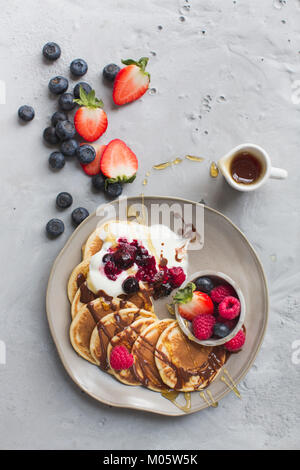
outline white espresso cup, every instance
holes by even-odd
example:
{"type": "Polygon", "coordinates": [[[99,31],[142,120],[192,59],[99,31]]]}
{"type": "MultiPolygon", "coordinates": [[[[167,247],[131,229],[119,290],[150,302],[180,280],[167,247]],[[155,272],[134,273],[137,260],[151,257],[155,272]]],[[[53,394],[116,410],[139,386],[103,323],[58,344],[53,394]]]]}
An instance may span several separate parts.
{"type": "Polygon", "coordinates": [[[236,147],[229,152],[218,161],[218,167],[226,180],[230,186],[239,191],[243,191],[247,192],[252,191],[262,186],[269,178],[278,179],[286,179],[289,173],[284,169],[272,167],[270,157],[264,149],[257,145],[249,143],[243,144],[236,147]],[[231,164],[233,160],[240,152],[247,152],[257,159],[261,166],[260,176],[252,183],[246,184],[236,181],[231,174],[231,164]]]}

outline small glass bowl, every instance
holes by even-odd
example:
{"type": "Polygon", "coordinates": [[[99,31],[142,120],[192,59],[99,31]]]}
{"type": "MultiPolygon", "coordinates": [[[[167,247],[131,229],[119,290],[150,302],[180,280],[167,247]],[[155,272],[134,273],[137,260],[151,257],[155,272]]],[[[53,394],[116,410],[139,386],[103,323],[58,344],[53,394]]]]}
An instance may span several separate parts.
{"type": "Polygon", "coordinates": [[[245,321],[246,309],[245,300],[241,290],[237,283],[224,273],[210,270],[205,270],[194,273],[182,284],[181,288],[185,287],[189,282],[192,282],[199,277],[204,277],[217,278],[220,284],[224,281],[233,287],[241,304],[241,308],[240,312],[239,319],[235,327],[227,336],[223,338],[215,339],[200,340],[195,337],[192,330],[192,323],[182,317],[179,313],[178,308],[178,304],[175,304],[175,310],[176,318],[181,329],[188,338],[193,341],[204,346],[218,346],[223,344],[232,339],[238,332],[242,327],[245,321]]]}

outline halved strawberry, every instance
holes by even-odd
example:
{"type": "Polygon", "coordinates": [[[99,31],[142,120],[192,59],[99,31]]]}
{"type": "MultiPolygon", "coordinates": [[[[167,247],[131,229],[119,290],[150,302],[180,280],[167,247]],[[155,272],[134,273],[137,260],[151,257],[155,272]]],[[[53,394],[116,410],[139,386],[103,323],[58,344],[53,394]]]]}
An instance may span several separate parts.
{"type": "Polygon", "coordinates": [[[98,143],[94,143],[92,144],[91,144],[94,148],[96,152],[96,156],[94,160],[90,163],[85,165],[81,164],[82,167],[84,171],[87,175],[92,176],[99,174],[100,170],[100,161],[103,153],[106,147],[106,145],[96,144],[98,143]]]}
{"type": "Polygon", "coordinates": [[[121,139],[113,139],[106,147],[101,158],[100,167],[101,172],[109,179],[105,180],[107,184],[116,182],[125,183],[131,183],[135,178],[138,167],[138,161],[136,156],[128,146],[121,139]]]}
{"type": "Polygon", "coordinates": [[[203,314],[213,314],[214,310],[214,305],[210,297],[205,293],[199,291],[195,291],[196,287],[194,283],[190,282],[183,288],[178,290],[174,297],[174,302],[179,304],[178,307],[179,314],[184,318],[191,321],[198,315],[203,314]]]}
{"type": "Polygon", "coordinates": [[[77,133],[89,142],[94,142],[106,131],[108,123],[106,114],[103,109],[103,102],[95,97],[95,91],[91,90],[88,94],[80,86],[80,98],[73,101],[82,106],[75,112],[74,123],[77,133]]]}
{"type": "Polygon", "coordinates": [[[142,57],[138,62],[131,59],[126,60],[122,60],[122,63],[126,65],[117,75],[114,82],[113,97],[115,104],[122,105],[137,100],[145,93],[149,86],[150,80],[150,75],[145,69],[149,59],[146,57],[142,57]]]}

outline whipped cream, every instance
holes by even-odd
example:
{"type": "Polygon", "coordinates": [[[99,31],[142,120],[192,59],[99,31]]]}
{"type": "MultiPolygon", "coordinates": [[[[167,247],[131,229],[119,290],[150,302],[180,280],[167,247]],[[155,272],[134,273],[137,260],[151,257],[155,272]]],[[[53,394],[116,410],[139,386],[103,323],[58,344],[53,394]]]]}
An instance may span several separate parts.
{"type": "Polygon", "coordinates": [[[108,252],[110,248],[116,245],[119,238],[126,238],[130,244],[134,240],[136,240],[147,249],[149,253],[155,257],[157,268],[162,259],[166,262],[168,267],[180,266],[186,273],[187,265],[186,246],[188,241],[176,234],[166,226],[162,225],[154,225],[150,227],[132,222],[107,222],[99,232],[99,237],[104,241],[101,250],[91,257],[87,279],[88,288],[95,294],[102,290],[108,295],[115,297],[123,293],[122,285],[125,279],[129,276],[134,276],[138,269],[135,264],[127,270],[122,271],[118,276],[116,280],[112,280],[107,277],[104,271],[103,257],[108,252]]]}

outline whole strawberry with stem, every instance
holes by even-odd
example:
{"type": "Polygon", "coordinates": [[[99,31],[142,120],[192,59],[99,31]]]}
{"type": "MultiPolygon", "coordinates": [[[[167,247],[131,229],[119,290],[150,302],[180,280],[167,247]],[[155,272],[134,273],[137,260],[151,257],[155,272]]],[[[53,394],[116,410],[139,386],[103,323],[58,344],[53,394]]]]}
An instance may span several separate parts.
{"type": "Polygon", "coordinates": [[[174,303],[178,303],[178,310],[180,315],[187,320],[192,321],[196,316],[201,315],[212,315],[214,311],[214,305],[210,297],[205,293],[195,290],[196,286],[193,282],[189,282],[185,287],[178,290],[173,299],[174,303]]]}
{"type": "Polygon", "coordinates": [[[80,99],[74,99],[75,102],[81,106],[74,115],[74,123],[77,133],[87,141],[92,142],[96,141],[106,130],[108,125],[107,116],[103,108],[103,101],[96,98],[94,89],[87,94],[81,86],[79,92],[80,99]]]}
{"type": "Polygon", "coordinates": [[[150,74],[145,71],[149,58],[143,57],[137,61],[130,59],[122,60],[122,63],[127,66],[120,70],[115,79],[113,91],[113,102],[118,105],[123,105],[139,99],[146,92],[149,87],[150,79],[150,74]]]}

